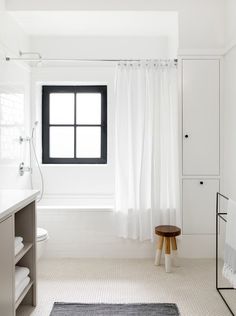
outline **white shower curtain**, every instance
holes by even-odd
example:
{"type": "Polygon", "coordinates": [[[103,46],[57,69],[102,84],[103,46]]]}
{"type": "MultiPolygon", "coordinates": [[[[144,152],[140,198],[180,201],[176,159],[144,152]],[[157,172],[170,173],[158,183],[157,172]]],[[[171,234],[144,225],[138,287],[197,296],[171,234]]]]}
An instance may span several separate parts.
{"type": "Polygon", "coordinates": [[[120,237],[143,240],[153,240],[155,226],[161,224],[180,224],[179,189],[178,115],[177,84],[177,70],[174,61],[150,61],[148,62],[124,62],[118,64],[117,68],[115,88],[116,104],[116,172],[115,213],[117,233],[120,237]]]}

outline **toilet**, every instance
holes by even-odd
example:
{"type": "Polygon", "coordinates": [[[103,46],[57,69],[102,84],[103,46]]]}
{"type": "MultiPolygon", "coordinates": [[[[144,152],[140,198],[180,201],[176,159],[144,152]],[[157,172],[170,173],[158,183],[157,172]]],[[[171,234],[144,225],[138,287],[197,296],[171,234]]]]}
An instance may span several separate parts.
{"type": "Polygon", "coordinates": [[[38,227],[37,230],[37,260],[39,260],[42,256],[44,252],[47,242],[49,238],[47,230],[46,230],[42,228],[38,227]]]}

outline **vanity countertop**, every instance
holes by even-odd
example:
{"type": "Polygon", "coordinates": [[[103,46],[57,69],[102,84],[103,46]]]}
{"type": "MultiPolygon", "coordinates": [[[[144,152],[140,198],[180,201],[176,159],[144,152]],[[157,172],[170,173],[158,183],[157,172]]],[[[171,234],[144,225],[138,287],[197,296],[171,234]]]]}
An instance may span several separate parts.
{"type": "Polygon", "coordinates": [[[20,190],[2,189],[4,190],[0,190],[0,220],[16,212],[30,203],[35,200],[39,192],[38,190],[20,190]]]}

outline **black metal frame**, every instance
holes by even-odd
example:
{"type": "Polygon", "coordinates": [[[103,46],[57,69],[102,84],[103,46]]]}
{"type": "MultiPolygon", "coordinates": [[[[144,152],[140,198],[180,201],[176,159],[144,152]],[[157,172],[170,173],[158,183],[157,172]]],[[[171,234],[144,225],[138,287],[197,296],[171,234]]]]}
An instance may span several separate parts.
{"type": "Polygon", "coordinates": [[[95,86],[82,86],[43,86],[42,89],[42,163],[45,164],[106,164],[107,162],[107,86],[103,85],[95,86]],[[97,126],[101,127],[101,158],[76,158],[76,126],[97,126]],[[75,119],[74,124],[50,124],[49,109],[49,99],[50,93],[54,93],[52,92],[65,93],[71,92],[75,94],[75,100],[74,104],[75,108],[75,119]],[[49,152],[50,154],[49,141],[49,127],[54,126],[69,126],[74,127],[75,138],[74,141],[74,158],[51,158],[49,152]],[[101,93],[101,124],[76,124],[76,93],[101,93]]]}
{"type": "Polygon", "coordinates": [[[227,215],[227,212],[221,212],[220,209],[220,197],[225,198],[223,199],[229,200],[229,198],[222,194],[218,192],[217,191],[216,198],[216,289],[227,307],[232,315],[235,316],[235,314],[232,310],[221,292],[221,290],[236,290],[232,287],[219,287],[218,278],[218,272],[219,274],[218,267],[218,262],[219,258],[218,249],[219,244],[218,240],[219,236],[219,218],[223,220],[225,222],[227,222],[227,219],[223,216],[227,215]]]}

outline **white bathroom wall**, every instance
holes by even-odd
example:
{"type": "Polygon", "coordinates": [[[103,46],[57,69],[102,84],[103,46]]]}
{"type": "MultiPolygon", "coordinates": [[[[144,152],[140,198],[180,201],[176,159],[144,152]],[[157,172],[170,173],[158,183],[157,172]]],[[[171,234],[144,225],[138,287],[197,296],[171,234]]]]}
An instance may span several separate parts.
{"type": "MultiPolygon", "coordinates": [[[[235,125],[236,109],[235,105],[236,103],[236,91],[235,87],[236,77],[236,18],[235,20],[236,12],[236,1],[232,0],[225,0],[225,49],[223,57],[223,73],[222,71],[223,83],[222,103],[221,112],[221,188],[220,192],[236,201],[236,129],[235,125]]],[[[221,234],[220,243],[220,253],[223,258],[224,251],[225,229],[225,224],[222,220],[220,223],[221,234]]],[[[227,210],[227,205],[222,198],[221,209],[223,210],[227,210]]]]}
{"type": "Polygon", "coordinates": [[[225,19],[226,23],[226,31],[225,35],[226,41],[226,50],[224,58],[224,104],[222,114],[222,131],[223,135],[222,150],[222,185],[221,190],[225,195],[229,196],[236,201],[236,126],[235,122],[236,114],[236,91],[235,87],[236,79],[236,18],[235,20],[236,12],[236,1],[232,0],[227,0],[226,3],[225,19]]]}
{"type": "Polygon", "coordinates": [[[231,47],[229,46],[235,44],[236,38],[236,21],[235,16],[236,8],[236,4],[234,0],[226,0],[225,3],[225,43],[226,47],[231,47]]]}
{"type": "Polygon", "coordinates": [[[24,50],[29,48],[29,39],[23,31],[10,15],[5,9],[5,2],[4,0],[0,0],[1,3],[0,8],[0,38],[1,46],[6,50],[11,53],[19,55],[18,54],[19,50],[24,50]]]}
{"type": "Polygon", "coordinates": [[[177,11],[179,14],[179,48],[182,50],[211,50],[212,52],[216,49],[224,47],[224,27],[223,22],[224,18],[223,13],[224,12],[225,0],[169,0],[128,0],[124,1],[108,0],[92,0],[88,1],[78,0],[53,0],[49,1],[45,0],[41,1],[33,0],[24,0],[20,1],[16,0],[7,0],[7,8],[12,11],[33,11],[37,10],[46,11],[58,10],[59,11],[64,10],[68,11],[85,10],[99,11],[104,10],[112,11],[113,10],[120,10],[169,11],[177,11]]]}
{"type": "Polygon", "coordinates": [[[128,59],[163,58],[176,57],[178,47],[176,43],[176,38],[178,41],[178,20],[176,19],[172,26],[176,28],[175,39],[163,36],[115,36],[85,36],[81,37],[71,36],[35,36],[31,38],[31,48],[36,51],[40,51],[40,52],[44,58],[74,58],[97,59],[128,59]]]}
{"type": "Polygon", "coordinates": [[[13,20],[5,10],[4,1],[0,1],[0,88],[0,188],[22,188],[29,187],[29,174],[22,177],[19,176],[18,167],[23,160],[27,165],[29,162],[29,149],[28,144],[19,144],[18,139],[20,135],[25,136],[26,132],[29,128],[30,120],[29,97],[30,93],[30,68],[18,63],[6,62],[5,56],[10,55],[16,56],[19,50],[29,50],[29,41],[26,35],[13,20]]]}

